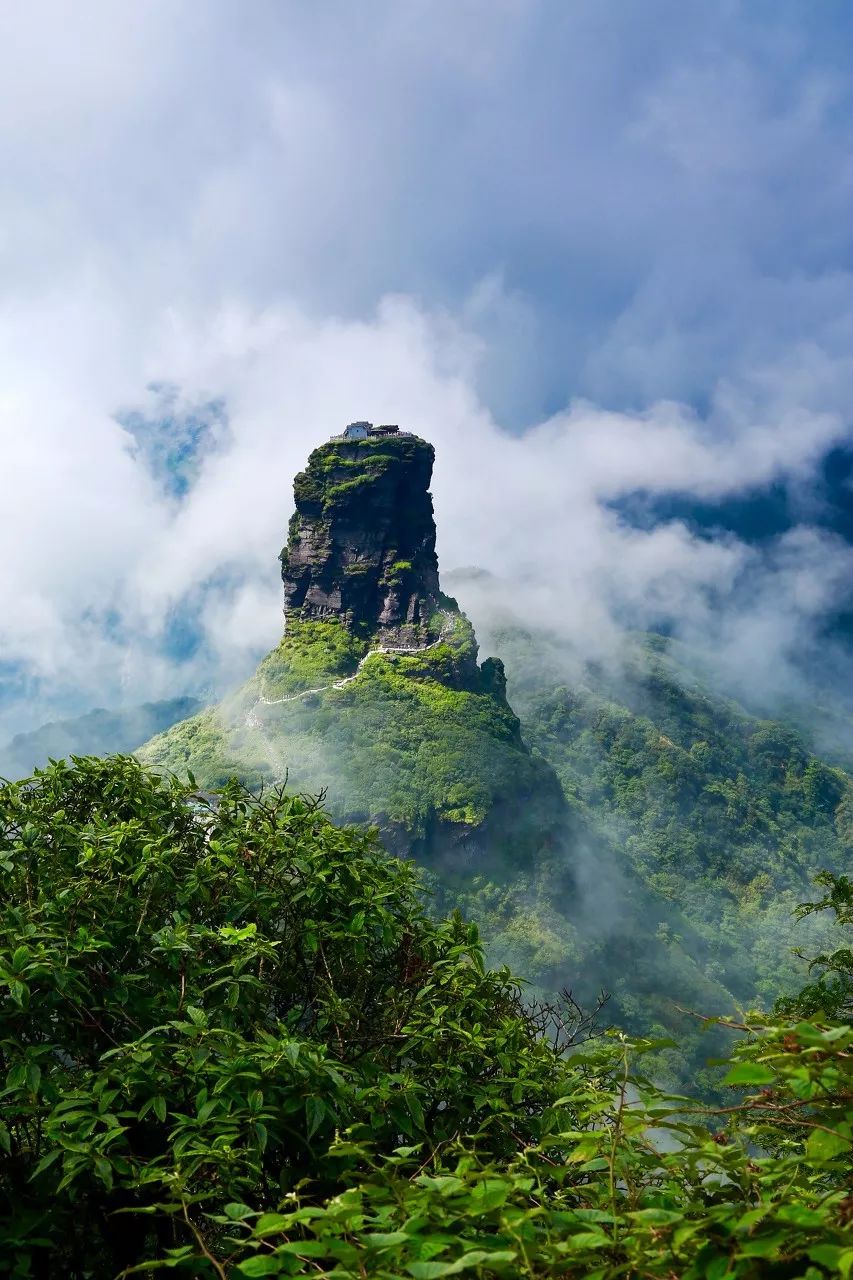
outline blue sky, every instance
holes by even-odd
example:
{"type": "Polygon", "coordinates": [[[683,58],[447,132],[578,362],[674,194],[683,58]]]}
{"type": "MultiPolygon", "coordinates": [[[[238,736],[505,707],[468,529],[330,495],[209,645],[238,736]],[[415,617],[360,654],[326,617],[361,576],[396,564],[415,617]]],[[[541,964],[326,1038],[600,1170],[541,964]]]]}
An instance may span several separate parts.
{"type": "Polygon", "coordinates": [[[281,627],[275,560],[290,509],[290,479],[311,446],[352,416],[406,421],[437,442],[436,494],[443,564],[485,563],[547,620],[587,646],[602,645],[627,614],[642,625],[674,611],[689,636],[715,626],[733,653],[764,652],[772,635],[778,670],[850,584],[849,551],[822,528],[815,478],[828,451],[850,440],[853,333],[853,15],[847,5],[497,0],[170,4],[36,3],[0,14],[0,414],[7,465],[0,470],[5,561],[0,573],[0,669],[10,671],[0,729],[25,727],[61,709],[222,686],[241,676],[281,627]],[[678,518],[650,530],[618,521],[637,487],[664,503],[675,492],[711,504],[777,484],[800,496],[798,526],[765,553],[727,535],[711,548],[678,518]],[[192,662],[175,657],[175,631],[193,634],[192,662]]]}

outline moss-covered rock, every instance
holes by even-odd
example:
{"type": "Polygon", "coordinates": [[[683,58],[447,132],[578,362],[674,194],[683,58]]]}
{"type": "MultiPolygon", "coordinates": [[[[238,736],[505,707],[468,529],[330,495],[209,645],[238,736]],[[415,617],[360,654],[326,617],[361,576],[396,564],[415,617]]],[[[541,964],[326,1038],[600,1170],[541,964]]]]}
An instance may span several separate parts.
{"type": "Polygon", "coordinates": [[[177,726],[149,742],[140,753],[145,761],[183,776],[190,770],[201,787],[212,789],[234,774],[252,786],[287,780],[293,790],[326,793],[330,809],[338,818],[378,825],[388,846],[451,871],[479,863],[513,868],[560,840],[565,818],[564,800],[552,769],[525,748],[517,718],[506,701],[494,661],[478,666],[474,630],[462,614],[445,612],[441,639],[418,652],[381,651],[378,640],[360,640],[337,620],[295,622],[247,685],[218,707],[177,726]]]}

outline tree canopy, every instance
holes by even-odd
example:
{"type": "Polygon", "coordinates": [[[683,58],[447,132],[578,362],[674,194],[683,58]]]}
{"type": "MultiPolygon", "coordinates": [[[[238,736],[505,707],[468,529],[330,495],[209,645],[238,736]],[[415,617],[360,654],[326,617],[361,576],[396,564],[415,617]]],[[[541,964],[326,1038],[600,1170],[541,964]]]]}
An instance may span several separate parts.
{"type": "MultiPolygon", "coordinates": [[[[295,1275],[432,1279],[444,1276],[698,1277],[847,1277],[853,1268],[849,1174],[853,1112],[848,952],[821,958],[803,1002],[742,1026],[728,1074],[732,1105],[711,1113],[694,1100],[665,1097],[642,1077],[643,1057],[655,1044],[611,1033],[579,1045],[565,1010],[533,1008],[509,971],[487,969],[475,927],[456,913],[442,921],[431,917],[416,869],[385,854],[370,833],[334,826],[316,801],[277,790],[255,798],[234,784],[212,799],[123,757],[54,764],[28,781],[0,787],[0,857],[7,888],[0,906],[0,1271],[14,1277],[107,1277],[165,1271],[208,1277],[295,1275]]],[[[851,884],[828,878],[826,906],[849,921],[851,884]]]]}

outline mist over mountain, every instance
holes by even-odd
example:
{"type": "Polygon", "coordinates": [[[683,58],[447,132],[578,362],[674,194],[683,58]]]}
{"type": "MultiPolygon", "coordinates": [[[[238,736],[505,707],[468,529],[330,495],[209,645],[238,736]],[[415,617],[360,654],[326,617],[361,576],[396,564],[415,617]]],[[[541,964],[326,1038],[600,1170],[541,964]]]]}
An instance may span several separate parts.
{"type": "Polygon", "coordinates": [[[503,666],[496,658],[480,663],[473,628],[454,600],[440,592],[430,480],[435,456],[431,445],[409,432],[356,425],[314,450],[294,482],[296,508],[280,558],[286,608],[284,636],[247,684],[214,708],[165,732],[141,749],[140,758],[160,768],[193,775],[206,789],[221,785],[234,775],[253,787],[286,781],[294,789],[326,795],[331,812],[343,820],[378,823],[390,848],[417,855],[429,865],[463,873],[508,858],[520,866],[560,843],[566,808],[554,771],[528,751],[506,698],[503,666]]]}
{"type": "Polygon", "coordinates": [[[212,789],[235,777],[255,789],[286,783],[293,790],[322,795],[338,820],[377,825],[388,850],[415,858],[432,874],[439,903],[480,918],[492,959],[507,961],[545,995],[569,987],[588,1004],[606,989],[615,1021],[636,1033],[650,1024],[680,1040],[656,1068],[682,1086],[711,1087],[704,1061],[722,1048],[718,1037],[703,1037],[679,1007],[734,1011],[796,990],[803,970],[792,949],[807,941],[828,943],[825,922],[794,928],[791,915],[819,870],[843,871],[853,847],[853,785],[844,768],[819,758],[813,737],[755,713],[722,688],[720,667],[673,637],[623,632],[593,658],[528,608],[530,595],[479,569],[448,574],[455,595],[469,605],[493,656],[479,663],[475,629],[457,602],[440,587],[430,482],[435,450],[407,431],[358,423],[314,450],[294,481],[295,509],[280,560],[286,606],[284,636],[246,684],[214,706],[152,738],[138,753],[143,761],[212,789]]]}
{"type": "Polygon", "coordinates": [[[101,756],[113,753],[130,753],[149,737],[197,712],[202,705],[198,699],[186,696],[169,700],[116,710],[97,708],[78,717],[48,723],[31,732],[19,734],[0,749],[0,777],[14,779],[27,777],[37,768],[44,767],[49,760],[79,755],[101,756]]]}
{"type": "MultiPolygon", "coordinates": [[[[799,527],[815,531],[821,538],[828,559],[841,547],[853,545],[853,450],[848,446],[832,448],[822,457],[813,477],[806,483],[802,477],[788,477],[763,488],[749,489],[735,496],[704,502],[685,494],[655,495],[636,493],[621,499],[616,505],[622,516],[638,527],[648,528],[674,520],[682,521],[696,534],[710,540],[733,537],[750,546],[769,548],[792,538],[799,527]]],[[[823,617],[816,619],[813,633],[792,656],[799,673],[817,700],[822,700],[829,693],[853,698],[849,659],[853,649],[853,615],[849,593],[842,588],[835,601],[827,601],[823,617]]]]}

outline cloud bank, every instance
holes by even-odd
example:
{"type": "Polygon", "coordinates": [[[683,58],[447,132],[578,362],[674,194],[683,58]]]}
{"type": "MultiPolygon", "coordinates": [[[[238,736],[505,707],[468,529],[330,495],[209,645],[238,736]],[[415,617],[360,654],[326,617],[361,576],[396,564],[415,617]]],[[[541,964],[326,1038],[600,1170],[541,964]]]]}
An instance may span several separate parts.
{"type": "Polygon", "coordinates": [[[678,624],[685,637],[711,637],[744,668],[779,673],[851,589],[850,548],[806,522],[769,547],[699,538],[678,520],[638,529],[619,516],[619,500],[637,491],[714,499],[789,478],[807,488],[826,449],[850,438],[853,334],[850,83],[844,15],[803,15],[795,6],[654,4],[640,12],[559,3],[345,4],[214,3],[191,11],[149,0],[128,12],[106,4],[40,3],[3,15],[0,45],[0,499],[0,734],[91,705],[223,688],[242,677],[281,629],[276,557],[291,509],[291,480],[310,448],[353,417],[398,421],[436,444],[435,493],[442,566],[481,565],[507,584],[518,607],[591,652],[614,643],[622,627],[678,624]]]}

